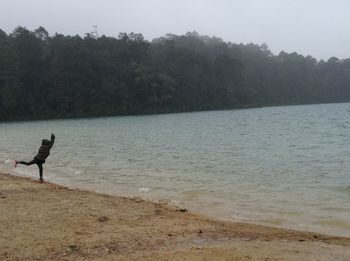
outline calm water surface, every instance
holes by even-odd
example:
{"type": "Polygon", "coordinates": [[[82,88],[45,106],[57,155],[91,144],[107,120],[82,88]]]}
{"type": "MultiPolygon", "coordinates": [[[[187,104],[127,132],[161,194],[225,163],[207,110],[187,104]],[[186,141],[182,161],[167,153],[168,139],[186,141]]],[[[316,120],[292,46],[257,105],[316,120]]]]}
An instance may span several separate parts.
{"type": "Polygon", "coordinates": [[[137,196],[158,200],[163,200],[220,218],[340,235],[350,236],[350,104],[328,104],[320,105],[276,107],[240,110],[140,116],[10,123],[0,123],[0,170],[17,175],[38,177],[37,166],[20,166],[15,169],[10,165],[10,158],[29,160],[36,154],[42,138],[49,138],[51,132],[56,133],[56,142],[44,168],[44,175],[47,180],[65,185],[118,195],[137,196]]]}

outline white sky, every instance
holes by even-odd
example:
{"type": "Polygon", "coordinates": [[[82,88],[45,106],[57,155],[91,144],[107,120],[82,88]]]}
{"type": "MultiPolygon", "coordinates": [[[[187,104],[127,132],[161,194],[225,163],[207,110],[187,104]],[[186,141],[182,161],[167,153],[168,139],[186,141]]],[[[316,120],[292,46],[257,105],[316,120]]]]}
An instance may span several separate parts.
{"type": "Polygon", "coordinates": [[[295,51],[304,55],[311,55],[318,59],[327,59],[332,56],[340,58],[350,58],[350,0],[0,0],[0,29],[10,33],[18,24],[32,30],[40,26],[45,27],[51,35],[57,32],[70,35],[81,34],[92,31],[92,26],[97,24],[99,35],[117,36],[121,32],[131,32],[142,33],[146,39],[150,40],[168,33],[181,34],[195,30],[200,34],[220,37],[225,41],[229,41],[237,43],[267,43],[270,49],[277,55],[281,50],[288,52],[295,51]]]}

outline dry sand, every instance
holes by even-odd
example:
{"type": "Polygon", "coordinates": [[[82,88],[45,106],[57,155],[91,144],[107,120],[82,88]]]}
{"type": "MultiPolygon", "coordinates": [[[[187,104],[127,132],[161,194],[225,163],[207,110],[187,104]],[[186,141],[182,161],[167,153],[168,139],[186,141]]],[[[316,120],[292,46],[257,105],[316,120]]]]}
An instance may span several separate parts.
{"type": "Polygon", "coordinates": [[[313,233],[301,232],[241,223],[219,221],[162,203],[157,203],[135,198],[116,197],[85,191],[71,189],[47,183],[41,184],[29,179],[4,174],[0,174],[0,260],[299,260],[350,260],[350,238],[335,237],[313,233]]]}

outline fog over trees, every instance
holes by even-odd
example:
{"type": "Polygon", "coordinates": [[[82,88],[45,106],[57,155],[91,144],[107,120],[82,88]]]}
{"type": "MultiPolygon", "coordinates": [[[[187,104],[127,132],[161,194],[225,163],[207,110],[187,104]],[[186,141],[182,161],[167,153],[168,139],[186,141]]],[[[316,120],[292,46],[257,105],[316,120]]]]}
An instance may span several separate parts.
{"type": "Polygon", "coordinates": [[[32,32],[23,27],[18,27],[9,35],[0,29],[0,121],[15,120],[63,118],[192,111],[201,110],[227,109],[276,105],[339,102],[350,102],[350,59],[331,58],[327,61],[318,61],[310,56],[303,56],[296,53],[281,52],[277,55],[273,54],[266,44],[238,44],[224,41],[219,38],[198,35],[195,31],[182,35],[167,34],[150,42],[145,40],[141,34],[129,33],[120,33],[117,38],[105,36],[98,37],[92,33],[87,33],[85,37],[56,34],[51,36],[42,26],[32,32]]]}

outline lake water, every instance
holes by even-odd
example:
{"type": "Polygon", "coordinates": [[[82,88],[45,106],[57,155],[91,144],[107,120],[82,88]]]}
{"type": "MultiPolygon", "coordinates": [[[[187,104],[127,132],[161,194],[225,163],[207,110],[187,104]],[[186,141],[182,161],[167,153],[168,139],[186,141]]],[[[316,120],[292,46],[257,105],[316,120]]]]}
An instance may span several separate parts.
{"type": "Polygon", "coordinates": [[[0,123],[0,170],[14,175],[38,177],[38,171],[35,165],[28,167],[20,165],[15,169],[11,166],[10,159],[30,160],[35,156],[43,138],[49,138],[51,132],[56,133],[56,142],[44,167],[44,178],[55,183],[117,195],[134,196],[166,201],[219,218],[346,236],[350,236],[350,104],[328,104],[320,105],[274,107],[239,110],[170,114],[143,116],[111,117],[106,118],[5,123],[0,123]]]}

